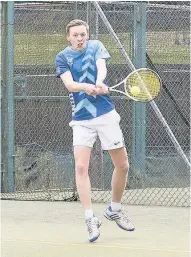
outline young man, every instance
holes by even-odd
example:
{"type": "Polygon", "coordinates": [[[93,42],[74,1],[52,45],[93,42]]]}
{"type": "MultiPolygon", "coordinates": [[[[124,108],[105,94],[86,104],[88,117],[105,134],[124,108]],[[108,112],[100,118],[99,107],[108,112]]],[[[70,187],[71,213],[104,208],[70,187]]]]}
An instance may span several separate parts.
{"type": "Polygon", "coordinates": [[[111,204],[104,213],[105,217],[112,221],[115,221],[120,228],[129,231],[133,231],[134,227],[125,213],[121,209],[121,200],[126,185],[128,168],[129,167],[127,154],[123,138],[122,132],[119,125],[120,117],[115,108],[108,94],[108,88],[105,83],[105,79],[107,74],[106,62],[110,57],[109,53],[100,41],[96,40],[89,40],[89,27],[87,23],[81,20],[73,20],[66,26],[67,39],[71,45],[67,47],[62,51],[57,54],[55,62],[56,64],[56,75],[61,78],[69,92],[72,108],[72,120],[69,125],[73,128],[73,140],[75,164],[76,184],[80,200],[85,212],[86,223],[89,234],[89,241],[93,243],[100,235],[99,229],[101,222],[98,218],[94,216],[91,201],[91,187],[88,173],[89,163],[91,151],[97,137],[99,135],[103,150],[108,150],[115,167],[112,178],[112,197],[111,204]]]}

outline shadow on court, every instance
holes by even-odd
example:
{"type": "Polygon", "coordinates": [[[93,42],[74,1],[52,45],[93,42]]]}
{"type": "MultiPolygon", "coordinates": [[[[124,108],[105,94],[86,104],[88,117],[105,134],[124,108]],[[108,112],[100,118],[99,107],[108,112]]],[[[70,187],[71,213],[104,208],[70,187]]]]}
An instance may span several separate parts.
{"type": "Polygon", "coordinates": [[[103,217],[103,211],[107,206],[104,204],[94,204],[94,210],[97,215],[102,218],[103,223],[101,229],[101,235],[97,241],[93,243],[88,242],[82,207],[79,202],[68,203],[64,202],[1,201],[1,232],[2,236],[1,243],[1,256],[4,257],[109,257],[189,257],[189,208],[130,206],[124,206],[128,211],[130,217],[136,228],[135,232],[129,232],[121,230],[115,223],[109,221],[103,217]]]}

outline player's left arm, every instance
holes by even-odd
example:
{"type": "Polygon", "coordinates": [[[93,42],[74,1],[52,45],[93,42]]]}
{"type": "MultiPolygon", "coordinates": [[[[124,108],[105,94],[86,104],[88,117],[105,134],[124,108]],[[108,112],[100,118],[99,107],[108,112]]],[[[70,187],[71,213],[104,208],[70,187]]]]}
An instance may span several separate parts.
{"type": "Polygon", "coordinates": [[[97,71],[97,75],[96,86],[100,87],[98,86],[101,84],[103,84],[105,79],[107,75],[107,73],[106,60],[104,59],[99,59],[96,61],[97,71]]]}
{"type": "Polygon", "coordinates": [[[104,81],[107,75],[107,68],[106,63],[108,59],[109,61],[110,56],[107,50],[101,41],[97,41],[97,49],[95,54],[95,58],[96,62],[97,72],[96,87],[100,88],[101,92],[103,92],[103,94],[108,93],[108,89],[107,85],[105,85],[104,81]]]}

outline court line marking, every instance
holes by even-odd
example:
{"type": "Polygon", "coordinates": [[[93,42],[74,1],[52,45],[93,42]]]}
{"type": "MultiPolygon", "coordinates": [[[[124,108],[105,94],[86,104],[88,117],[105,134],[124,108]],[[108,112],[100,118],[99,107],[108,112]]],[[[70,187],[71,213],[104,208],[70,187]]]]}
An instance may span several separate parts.
{"type": "Polygon", "coordinates": [[[119,244],[111,245],[104,245],[99,243],[101,242],[95,243],[91,243],[87,242],[81,243],[63,242],[46,241],[28,240],[16,240],[12,239],[4,240],[2,238],[1,243],[6,242],[15,242],[30,243],[45,244],[58,245],[79,246],[88,247],[107,248],[116,248],[133,250],[156,251],[174,252],[181,253],[190,253],[190,251],[184,250],[173,249],[159,248],[147,248],[139,247],[123,246],[119,244]]]}

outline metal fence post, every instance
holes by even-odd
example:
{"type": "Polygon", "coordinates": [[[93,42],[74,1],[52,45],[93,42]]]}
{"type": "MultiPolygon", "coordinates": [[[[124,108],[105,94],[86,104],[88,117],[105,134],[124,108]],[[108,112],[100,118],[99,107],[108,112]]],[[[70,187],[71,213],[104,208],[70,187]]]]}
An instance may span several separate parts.
{"type": "Polygon", "coordinates": [[[15,2],[11,1],[9,3],[8,1],[7,12],[7,22],[8,20],[7,29],[7,45],[8,49],[7,54],[7,98],[8,96],[7,103],[8,113],[7,120],[8,118],[7,123],[8,127],[7,128],[8,154],[7,158],[8,158],[7,162],[8,180],[8,192],[13,192],[15,187],[14,184],[15,184],[14,177],[15,172],[14,171],[15,167],[14,166],[14,3],[15,2]]]}
{"type": "Polygon", "coordinates": [[[6,108],[6,80],[7,78],[6,73],[7,61],[6,57],[7,51],[6,43],[7,37],[7,2],[3,2],[2,5],[3,26],[2,29],[2,67],[1,86],[1,192],[4,192],[4,190],[6,187],[5,183],[6,179],[5,179],[7,167],[6,160],[7,159],[6,156],[7,151],[6,150],[6,137],[5,132],[6,108]]]}
{"type": "MultiPolygon", "coordinates": [[[[145,136],[146,130],[146,123],[145,119],[146,111],[146,107],[145,103],[141,103],[133,102],[133,142],[132,165],[133,175],[140,183],[141,186],[145,176],[145,144],[146,140],[145,136]]],[[[134,7],[134,53],[133,55],[134,59],[133,61],[136,68],[141,68],[146,66],[146,2],[138,2],[134,7]]]]}

